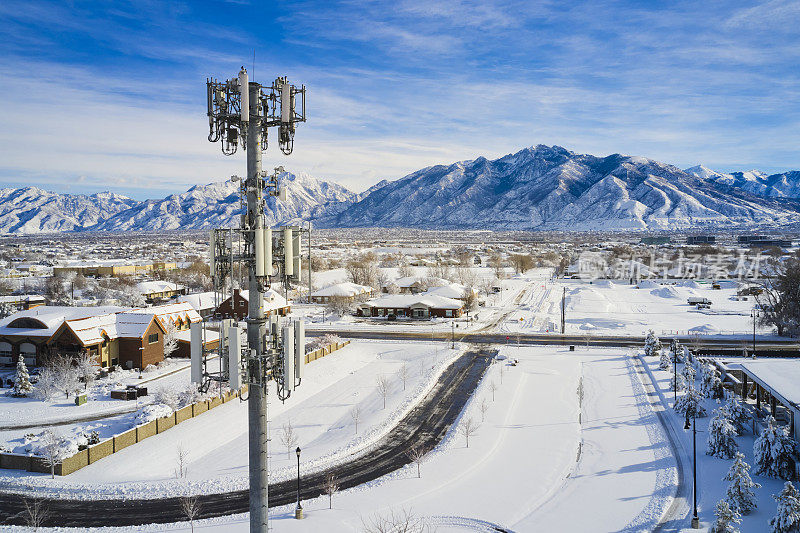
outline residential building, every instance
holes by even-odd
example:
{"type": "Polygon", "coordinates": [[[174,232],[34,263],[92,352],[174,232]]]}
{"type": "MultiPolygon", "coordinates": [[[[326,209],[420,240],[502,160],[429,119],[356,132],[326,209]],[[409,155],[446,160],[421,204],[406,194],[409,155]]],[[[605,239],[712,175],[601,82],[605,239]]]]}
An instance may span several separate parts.
{"type": "Polygon", "coordinates": [[[386,317],[390,316],[423,319],[436,317],[447,318],[460,317],[465,309],[462,301],[431,294],[397,294],[385,296],[362,303],[357,306],[357,316],[372,317],[386,317]]]}
{"type": "Polygon", "coordinates": [[[332,298],[338,298],[345,299],[352,302],[357,300],[369,298],[373,296],[375,291],[372,287],[357,284],[349,282],[344,282],[328,286],[311,293],[311,301],[314,303],[326,303],[330,302],[332,298]]]}
{"type": "Polygon", "coordinates": [[[172,282],[157,280],[152,281],[144,281],[136,284],[136,289],[145,299],[149,304],[165,302],[174,297],[186,294],[187,290],[185,286],[172,282]]]}
{"type": "MultiPolygon", "coordinates": [[[[234,289],[233,294],[222,302],[217,308],[214,314],[218,317],[223,318],[234,318],[237,320],[241,320],[248,316],[249,291],[246,290],[234,289]]],[[[274,290],[270,288],[264,295],[263,308],[265,316],[269,316],[273,313],[284,316],[291,312],[291,307],[284,297],[274,290]]]]}

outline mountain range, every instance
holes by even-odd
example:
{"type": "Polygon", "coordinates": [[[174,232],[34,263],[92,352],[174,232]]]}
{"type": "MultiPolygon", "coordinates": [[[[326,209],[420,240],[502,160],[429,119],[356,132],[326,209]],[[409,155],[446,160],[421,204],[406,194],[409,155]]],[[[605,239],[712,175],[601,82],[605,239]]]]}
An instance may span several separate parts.
{"type": "MultiPolygon", "coordinates": [[[[283,173],[278,180],[288,188],[287,202],[268,197],[266,208],[269,225],[312,219],[316,227],[406,227],[448,229],[469,228],[551,230],[672,230],[724,226],[777,226],[800,222],[800,170],[771,175],[757,171],[721,173],[699,165],[684,170],[648,158],[615,154],[604,157],[575,153],[562,147],[538,145],[492,160],[484,158],[428,167],[394,181],[384,180],[359,195],[335,183],[303,174],[283,173]]],[[[108,192],[89,196],[51,193],[34,187],[0,190],[0,233],[28,233],[70,231],[138,231],[237,226],[242,210],[238,194],[239,184],[228,181],[194,186],[186,192],[157,200],[138,201],[108,192]]]]}

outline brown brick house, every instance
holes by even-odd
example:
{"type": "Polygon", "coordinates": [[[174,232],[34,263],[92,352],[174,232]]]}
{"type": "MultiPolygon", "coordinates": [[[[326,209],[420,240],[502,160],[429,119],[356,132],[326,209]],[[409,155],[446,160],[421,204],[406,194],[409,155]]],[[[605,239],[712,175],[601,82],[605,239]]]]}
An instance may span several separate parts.
{"type": "MultiPolygon", "coordinates": [[[[237,289],[234,289],[233,294],[219,305],[216,310],[215,315],[221,318],[234,318],[237,320],[241,320],[248,316],[249,291],[237,289]]],[[[292,310],[284,297],[279,294],[274,290],[270,289],[264,294],[264,312],[265,316],[269,316],[274,312],[281,316],[285,316],[292,310]]]]}

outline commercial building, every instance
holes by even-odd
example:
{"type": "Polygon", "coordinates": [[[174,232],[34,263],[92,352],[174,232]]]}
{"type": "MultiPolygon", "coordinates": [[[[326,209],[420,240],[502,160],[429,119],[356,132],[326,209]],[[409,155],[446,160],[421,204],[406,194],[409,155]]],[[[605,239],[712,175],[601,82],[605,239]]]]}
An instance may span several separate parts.
{"type": "Polygon", "coordinates": [[[314,303],[327,303],[334,299],[342,299],[353,302],[354,301],[372,297],[375,291],[372,287],[357,284],[349,282],[344,282],[328,286],[311,293],[311,301],[314,303]]]}
{"type": "Polygon", "coordinates": [[[409,295],[399,294],[386,296],[362,303],[357,306],[357,316],[370,317],[387,317],[391,316],[408,318],[425,319],[437,317],[446,318],[460,317],[463,313],[464,305],[463,301],[430,294],[409,295]]]}

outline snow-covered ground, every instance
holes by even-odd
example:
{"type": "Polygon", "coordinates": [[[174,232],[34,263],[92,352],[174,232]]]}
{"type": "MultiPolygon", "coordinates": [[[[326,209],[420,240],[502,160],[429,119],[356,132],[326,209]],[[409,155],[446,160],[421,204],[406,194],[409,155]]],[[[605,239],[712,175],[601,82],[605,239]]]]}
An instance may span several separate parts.
{"type": "MultiPolygon", "coordinates": [[[[453,351],[447,344],[416,342],[408,343],[371,341],[353,343],[307,366],[303,383],[284,404],[277,400],[274,387],[270,387],[271,454],[271,481],[287,478],[294,474],[295,457],[281,443],[282,427],[291,421],[299,441],[290,448],[302,447],[305,468],[314,468],[341,460],[356,451],[366,448],[381,436],[404,415],[435,381],[436,377],[461,351],[459,345],[453,351]],[[379,376],[387,377],[390,385],[385,407],[376,386],[379,376]],[[351,412],[356,405],[362,410],[357,434],[351,412]],[[404,364],[409,374],[404,389],[400,374],[404,364]]],[[[138,496],[143,497],[170,496],[183,492],[219,492],[247,487],[247,403],[232,401],[62,478],[52,480],[46,475],[10,470],[0,470],[0,483],[8,490],[29,490],[78,498],[138,496]],[[187,454],[188,472],[185,479],[175,479],[176,460],[179,447],[187,454]]]]}
{"type": "MultiPolygon", "coordinates": [[[[274,531],[347,532],[359,530],[375,516],[409,511],[442,531],[487,531],[496,524],[514,531],[638,531],[651,529],[669,503],[676,484],[674,461],[629,357],[623,350],[599,349],[572,352],[556,347],[510,347],[501,348],[501,355],[520,360],[516,367],[500,361],[493,364],[456,426],[422,464],[420,479],[413,464],[368,484],[333,495],[333,510],[329,510],[327,496],[304,502],[305,520],[293,520],[293,506],[272,510],[274,531]],[[480,423],[482,401],[489,405],[484,420],[466,448],[464,436],[459,432],[469,418],[480,423]],[[491,383],[498,385],[493,401],[491,383]]],[[[196,522],[197,531],[247,531],[247,515],[196,522]]],[[[188,524],[143,527],[136,530],[189,530],[188,524]]]]}
{"type": "MultiPolygon", "coordinates": [[[[723,335],[744,337],[752,333],[751,310],[756,302],[751,296],[746,300],[737,298],[738,283],[734,281],[721,281],[721,289],[714,290],[709,282],[690,280],[643,280],[636,285],[624,280],[608,280],[552,279],[552,268],[535,268],[523,274],[512,275],[500,281],[501,293],[479,296],[484,305],[456,321],[460,331],[496,331],[510,333],[552,333],[560,331],[562,294],[566,296],[566,334],[595,335],[645,335],[650,328],[660,335],[723,335]],[[711,308],[699,310],[687,303],[689,297],[706,297],[712,302],[711,308]]],[[[323,305],[300,305],[292,309],[306,318],[314,330],[428,331],[437,332],[450,331],[452,319],[390,322],[382,319],[366,319],[350,316],[338,317],[331,314],[323,305]]],[[[317,274],[320,286],[346,280],[347,274],[343,268],[317,274]]],[[[484,267],[472,268],[477,279],[494,278],[494,270],[484,267]]],[[[758,335],[771,335],[771,329],[757,326],[758,335]]],[[[389,278],[396,277],[395,269],[382,269],[389,278]]]]}

